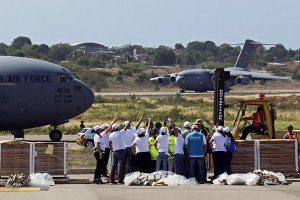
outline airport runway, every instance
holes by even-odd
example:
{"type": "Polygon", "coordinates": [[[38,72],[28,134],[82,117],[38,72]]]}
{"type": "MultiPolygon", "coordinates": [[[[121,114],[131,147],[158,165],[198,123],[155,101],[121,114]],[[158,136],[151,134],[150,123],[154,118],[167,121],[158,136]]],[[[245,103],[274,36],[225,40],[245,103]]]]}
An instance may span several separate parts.
{"type": "MultiPolygon", "coordinates": [[[[173,96],[177,94],[177,92],[115,92],[109,93],[103,92],[105,93],[94,93],[96,97],[97,96],[129,96],[133,95],[138,96],[173,96]]],[[[294,90],[233,90],[225,94],[228,95],[238,95],[240,94],[245,95],[262,93],[269,94],[295,94],[300,93],[300,90],[298,89],[294,90]]],[[[188,92],[184,93],[180,93],[181,95],[186,96],[201,96],[212,95],[215,93],[212,91],[208,91],[210,92],[202,93],[188,92]]]]}
{"type": "Polygon", "coordinates": [[[57,185],[50,187],[49,191],[21,192],[0,192],[1,200],[12,200],[16,199],[29,200],[41,199],[46,200],[60,199],[69,200],[80,200],[84,199],[89,200],[100,200],[104,199],[113,200],[152,200],[156,199],[169,200],[197,200],[201,199],[220,200],[230,200],[234,199],[253,200],[281,200],[285,199],[292,200],[298,200],[300,197],[300,182],[295,182],[290,185],[284,186],[227,186],[207,184],[202,185],[184,186],[135,186],[113,185],[80,184],[73,184],[57,185]]]}

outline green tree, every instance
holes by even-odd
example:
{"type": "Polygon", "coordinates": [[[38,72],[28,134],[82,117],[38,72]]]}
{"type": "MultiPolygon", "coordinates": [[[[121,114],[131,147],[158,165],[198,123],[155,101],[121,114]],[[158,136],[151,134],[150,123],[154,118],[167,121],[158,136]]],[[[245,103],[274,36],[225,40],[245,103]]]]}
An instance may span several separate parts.
{"type": "Polygon", "coordinates": [[[83,55],[77,58],[77,63],[82,66],[86,66],[84,67],[89,66],[89,58],[87,56],[83,55]]]}
{"type": "Polygon", "coordinates": [[[48,54],[50,50],[49,46],[45,44],[40,44],[42,45],[38,45],[36,49],[35,49],[37,53],[46,54],[48,54]]]}
{"type": "Polygon", "coordinates": [[[64,61],[68,59],[72,55],[74,48],[68,44],[62,43],[61,43],[52,46],[49,52],[49,56],[54,60],[59,61],[64,61]]]}
{"type": "Polygon", "coordinates": [[[0,55],[7,55],[8,53],[8,51],[9,47],[4,43],[0,43],[0,55]]]}
{"type": "Polygon", "coordinates": [[[175,49],[178,50],[183,50],[184,48],[184,46],[180,43],[176,43],[175,45],[175,49]]]}
{"type": "Polygon", "coordinates": [[[16,38],[15,38],[12,43],[11,46],[11,47],[16,49],[20,49],[25,46],[27,45],[31,45],[32,44],[30,39],[27,37],[21,36],[16,38]]]}
{"type": "Polygon", "coordinates": [[[281,62],[286,61],[286,58],[288,54],[288,50],[286,49],[285,48],[282,44],[278,44],[276,45],[274,46],[276,47],[271,47],[268,51],[274,58],[275,62],[281,62]]]}
{"type": "Polygon", "coordinates": [[[92,55],[89,59],[89,65],[92,67],[104,67],[106,66],[106,62],[101,59],[103,58],[99,55],[92,55]]]}
{"type": "Polygon", "coordinates": [[[166,65],[171,65],[175,64],[176,60],[176,56],[172,49],[168,48],[169,47],[160,46],[159,48],[155,50],[154,55],[154,64],[157,65],[161,65],[159,66],[166,65]]]}
{"type": "Polygon", "coordinates": [[[205,41],[204,44],[205,50],[207,53],[208,54],[213,55],[211,56],[216,56],[218,52],[218,48],[215,44],[214,42],[210,41],[205,41]]]}
{"type": "Polygon", "coordinates": [[[203,42],[195,41],[191,42],[190,41],[187,45],[187,50],[189,51],[193,50],[200,51],[205,51],[206,48],[203,42]]]}
{"type": "Polygon", "coordinates": [[[134,81],[138,83],[142,83],[147,81],[148,80],[147,75],[148,74],[141,72],[143,73],[138,73],[136,76],[135,80],[134,81]]]}

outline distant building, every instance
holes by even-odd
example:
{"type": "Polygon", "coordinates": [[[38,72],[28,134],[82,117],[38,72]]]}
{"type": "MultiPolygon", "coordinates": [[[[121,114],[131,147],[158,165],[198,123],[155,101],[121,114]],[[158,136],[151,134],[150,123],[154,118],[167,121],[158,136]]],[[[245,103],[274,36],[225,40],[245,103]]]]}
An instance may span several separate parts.
{"type": "Polygon", "coordinates": [[[77,51],[83,52],[85,54],[107,54],[114,55],[115,53],[114,51],[110,51],[108,48],[103,45],[96,43],[82,43],[78,44],[75,44],[73,45],[77,51]]]}
{"type": "Polygon", "coordinates": [[[133,57],[140,62],[146,62],[149,57],[149,55],[147,54],[145,49],[141,48],[135,48],[137,49],[133,49],[133,57]]]}

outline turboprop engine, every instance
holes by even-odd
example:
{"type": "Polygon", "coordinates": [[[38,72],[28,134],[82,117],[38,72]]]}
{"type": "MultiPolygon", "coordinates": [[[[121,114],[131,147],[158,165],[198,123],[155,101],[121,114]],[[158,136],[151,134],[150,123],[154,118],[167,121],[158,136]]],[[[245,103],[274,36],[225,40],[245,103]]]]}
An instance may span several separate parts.
{"type": "Polygon", "coordinates": [[[170,77],[170,81],[172,84],[176,83],[176,77],[178,76],[174,76],[174,75],[170,77]]]}
{"type": "Polygon", "coordinates": [[[236,84],[241,85],[248,85],[250,82],[250,78],[248,77],[242,76],[240,76],[236,78],[236,84]]]}
{"type": "Polygon", "coordinates": [[[170,84],[170,78],[168,77],[159,77],[157,80],[159,85],[166,85],[170,84]]]}

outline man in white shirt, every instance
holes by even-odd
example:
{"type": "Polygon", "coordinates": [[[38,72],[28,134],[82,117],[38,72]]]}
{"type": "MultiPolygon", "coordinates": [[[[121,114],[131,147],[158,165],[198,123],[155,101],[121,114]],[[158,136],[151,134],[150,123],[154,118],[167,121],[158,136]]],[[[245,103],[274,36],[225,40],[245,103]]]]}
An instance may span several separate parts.
{"type": "Polygon", "coordinates": [[[125,149],[124,168],[125,170],[126,162],[128,163],[128,173],[131,173],[135,171],[135,158],[131,149],[131,146],[133,142],[136,137],[135,131],[136,133],[136,131],[139,127],[144,117],[144,113],[143,113],[138,122],[136,126],[136,127],[131,126],[131,120],[132,122],[131,115],[129,121],[126,121],[123,123],[124,127],[123,132],[124,130],[123,139],[125,149]]]}
{"type": "Polygon", "coordinates": [[[184,146],[184,139],[179,130],[175,126],[174,130],[176,139],[175,138],[174,151],[174,155],[175,169],[175,173],[181,175],[185,176],[185,163],[184,146]]]}
{"type": "Polygon", "coordinates": [[[106,177],[108,176],[107,167],[108,162],[110,154],[109,140],[109,136],[112,131],[112,125],[116,123],[118,119],[119,116],[118,116],[109,124],[103,124],[101,125],[101,129],[104,130],[100,134],[104,141],[105,145],[104,162],[102,166],[103,166],[102,174],[105,178],[106,177]]]}
{"type": "Polygon", "coordinates": [[[166,171],[168,170],[168,166],[169,146],[169,137],[167,133],[167,127],[161,127],[159,136],[156,138],[155,145],[158,150],[158,154],[156,162],[156,171],[159,171],[161,166],[161,160],[163,163],[163,170],[166,171]]]}
{"type": "Polygon", "coordinates": [[[109,142],[110,148],[113,153],[112,154],[112,159],[113,161],[111,171],[111,184],[115,184],[115,172],[117,165],[118,167],[118,178],[119,184],[123,184],[124,178],[124,165],[125,149],[123,141],[123,137],[124,131],[120,130],[122,131],[119,130],[119,125],[117,124],[113,124],[112,127],[113,132],[109,135],[109,142]]]}
{"type": "Polygon", "coordinates": [[[103,155],[105,150],[105,146],[104,141],[100,134],[101,130],[102,132],[101,126],[98,125],[93,128],[94,132],[95,130],[94,143],[95,145],[94,156],[96,160],[96,168],[95,170],[93,183],[99,184],[102,183],[101,178],[102,171],[104,162],[104,157],[103,155]]]}

